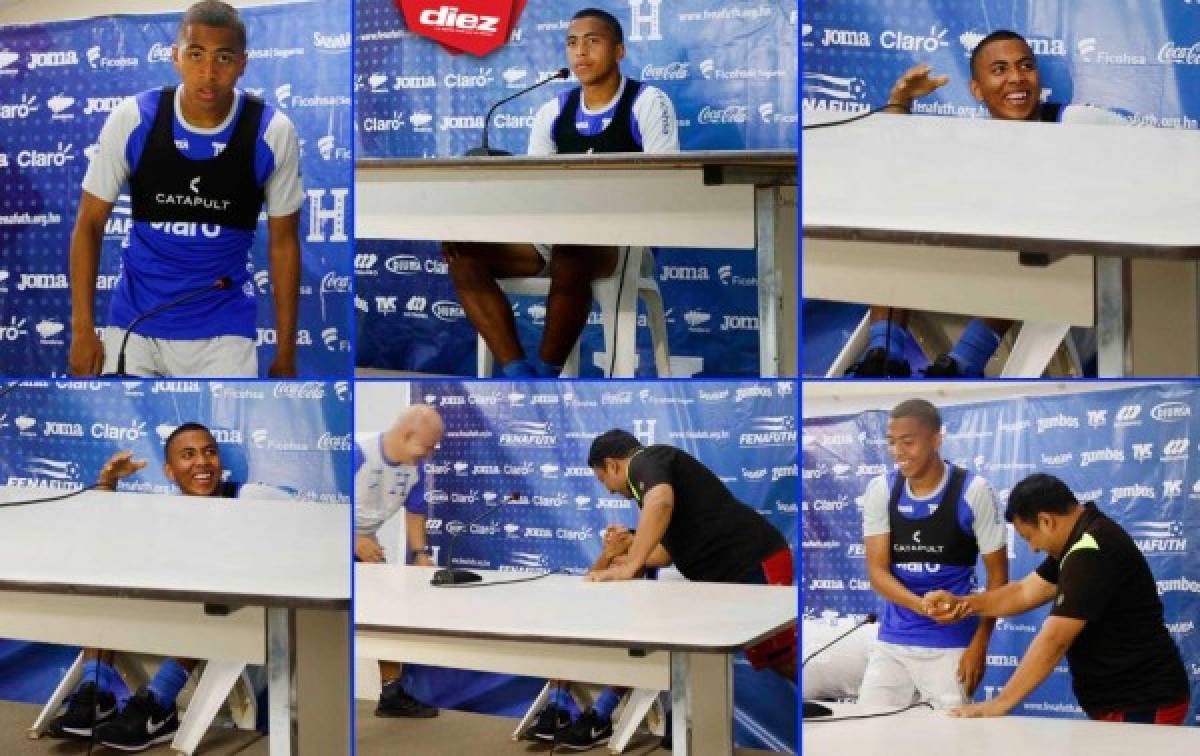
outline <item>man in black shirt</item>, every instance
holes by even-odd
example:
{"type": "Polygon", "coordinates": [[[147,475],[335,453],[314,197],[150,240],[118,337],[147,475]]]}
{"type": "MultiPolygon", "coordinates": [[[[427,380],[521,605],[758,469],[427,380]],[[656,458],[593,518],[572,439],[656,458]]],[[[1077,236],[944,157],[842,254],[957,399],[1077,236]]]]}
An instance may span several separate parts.
{"type": "Polygon", "coordinates": [[[1182,725],[1190,702],[1187,674],[1178,650],[1165,625],[1156,583],[1143,555],[1127,533],[1090,503],[1082,506],[1061,479],[1038,473],[1021,481],[1011,492],[1005,516],[1033,549],[1049,555],[1040,567],[1022,580],[985,593],[958,598],[942,590],[926,594],[924,601],[937,621],[956,621],[967,615],[1008,616],[1020,614],[1053,600],[1053,609],[1007,684],[993,700],[953,710],[952,715],[964,717],[1004,716],[1040,684],[1066,654],[1076,699],[1090,718],[1099,720],[1182,725]]]}
{"type": "MultiPolygon", "coordinates": [[[[793,585],[792,555],[784,536],[756,511],[736,499],[715,474],[688,453],[667,445],[642,446],[634,435],[616,428],[596,437],[588,454],[588,465],[609,492],[634,499],[641,511],[636,533],[626,555],[609,567],[588,573],[589,581],[627,580],[638,577],[646,567],[675,566],[688,580],[709,582],[793,585]]],[[[789,680],[795,680],[795,632],[793,628],[746,651],[755,670],[770,667],[789,680]]]]}

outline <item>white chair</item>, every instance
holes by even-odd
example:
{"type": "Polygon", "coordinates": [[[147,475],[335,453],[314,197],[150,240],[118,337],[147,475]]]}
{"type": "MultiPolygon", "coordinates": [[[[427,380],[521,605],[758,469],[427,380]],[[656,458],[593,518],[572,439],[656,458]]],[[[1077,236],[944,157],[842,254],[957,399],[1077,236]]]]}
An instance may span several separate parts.
{"type": "MultiPolygon", "coordinates": [[[[1079,377],[1082,373],[1081,363],[1069,335],[1069,327],[1061,324],[1029,321],[1022,321],[1016,331],[1015,339],[1007,336],[998,352],[1003,356],[1000,377],[1040,377],[1047,373],[1079,377]],[[1010,342],[1011,346],[1004,356],[1005,346],[1010,342]]],[[[928,314],[912,312],[909,318],[909,328],[925,351],[938,354],[948,351],[951,345],[942,324],[928,314]]],[[[866,350],[869,342],[869,312],[863,318],[827,371],[826,378],[841,378],[866,350]]]]}
{"type": "MultiPolygon", "coordinates": [[[[651,735],[661,737],[665,734],[666,712],[660,697],[660,690],[637,688],[626,691],[614,712],[613,733],[608,745],[608,751],[612,754],[619,754],[623,752],[632,738],[643,724],[651,735]]],[[[547,682],[513,732],[512,740],[520,740],[526,731],[535,721],[538,714],[549,700],[551,692],[557,687],[553,682],[547,682]]],[[[594,704],[594,693],[600,686],[572,682],[563,684],[584,710],[594,704]]]]}
{"type": "MultiPolygon", "coordinates": [[[[209,659],[197,666],[180,698],[180,726],[170,746],[177,752],[191,754],[215,719],[223,704],[227,705],[228,715],[236,728],[250,731],[256,728],[257,706],[255,690],[242,664],[209,659]]],[[[39,738],[67,696],[76,689],[81,679],[84,661],[82,651],[58,684],[28,731],[30,739],[39,738]]],[[[161,658],[121,652],[116,652],[113,664],[131,689],[135,690],[149,682],[146,665],[151,662],[160,662],[161,658]]]]}
{"type": "MultiPolygon", "coordinates": [[[[612,276],[594,281],[592,285],[593,299],[601,305],[606,352],[596,355],[596,364],[603,369],[605,377],[634,377],[637,365],[636,338],[638,300],[645,301],[658,377],[671,377],[672,362],[668,351],[665,310],[655,276],[654,258],[645,247],[622,247],[619,253],[616,269],[612,276]]],[[[548,277],[502,279],[498,282],[505,294],[547,297],[551,282],[548,277]]],[[[494,366],[494,357],[481,335],[477,340],[477,376],[483,378],[491,378],[494,366]]],[[[575,377],[579,375],[580,346],[577,340],[566,362],[561,377],[575,377]]]]}

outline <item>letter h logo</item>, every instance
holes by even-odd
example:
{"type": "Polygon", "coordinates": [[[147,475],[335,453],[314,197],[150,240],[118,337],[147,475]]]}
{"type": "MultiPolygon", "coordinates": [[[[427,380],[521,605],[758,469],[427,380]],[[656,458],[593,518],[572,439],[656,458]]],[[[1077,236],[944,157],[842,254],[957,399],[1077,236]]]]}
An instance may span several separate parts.
{"type": "Polygon", "coordinates": [[[642,8],[643,0],[630,0],[631,15],[630,32],[627,38],[632,41],[658,41],[662,40],[660,20],[662,0],[645,0],[650,6],[648,13],[642,14],[642,8]],[[648,24],[649,34],[643,38],[642,33],[643,24],[648,24]]]}

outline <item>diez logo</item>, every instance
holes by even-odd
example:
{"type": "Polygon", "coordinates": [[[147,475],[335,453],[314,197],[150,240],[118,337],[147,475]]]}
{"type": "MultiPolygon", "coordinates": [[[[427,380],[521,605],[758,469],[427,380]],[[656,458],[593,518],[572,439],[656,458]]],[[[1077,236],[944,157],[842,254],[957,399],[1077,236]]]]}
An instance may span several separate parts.
{"type": "Polygon", "coordinates": [[[456,0],[449,2],[442,0],[397,0],[409,28],[420,35],[433,39],[452,51],[465,52],[481,57],[496,50],[508,40],[510,30],[524,8],[525,0],[499,4],[485,0],[456,0]]]}

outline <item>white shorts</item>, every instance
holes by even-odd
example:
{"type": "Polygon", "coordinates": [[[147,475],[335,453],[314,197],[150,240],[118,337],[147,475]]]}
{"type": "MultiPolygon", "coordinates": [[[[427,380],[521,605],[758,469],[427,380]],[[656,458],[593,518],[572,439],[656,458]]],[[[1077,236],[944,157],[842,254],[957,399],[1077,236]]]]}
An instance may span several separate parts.
{"type": "MultiPolygon", "coordinates": [[[[256,346],[253,340],[242,336],[227,335],[202,339],[168,339],[148,338],[131,333],[125,353],[125,373],[132,376],[151,377],[194,377],[199,376],[233,378],[258,378],[258,371],[256,346]]],[[[105,328],[103,336],[104,352],[103,373],[116,373],[119,352],[126,330],[111,326],[105,328]]]]}
{"type": "Polygon", "coordinates": [[[932,648],[877,642],[869,655],[858,699],[859,704],[873,707],[900,708],[919,701],[929,702],[935,709],[949,709],[969,703],[958,677],[958,665],[966,648],[932,648]]]}

